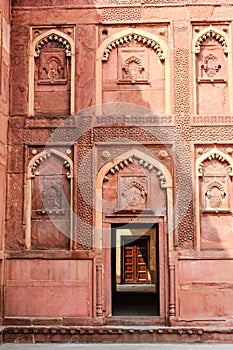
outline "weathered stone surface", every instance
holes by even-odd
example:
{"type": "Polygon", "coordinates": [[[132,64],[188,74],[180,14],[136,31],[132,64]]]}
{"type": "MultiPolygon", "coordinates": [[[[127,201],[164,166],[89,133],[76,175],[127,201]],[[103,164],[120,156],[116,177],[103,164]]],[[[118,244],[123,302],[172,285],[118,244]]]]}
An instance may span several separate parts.
{"type": "MultiPolygon", "coordinates": [[[[1,0],[0,5],[1,40],[0,45],[0,188],[0,236],[5,238],[0,241],[0,256],[6,269],[0,288],[0,299],[5,301],[0,314],[5,316],[4,342],[85,342],[89,341],[118,342],[191,342],[232,341],[233,236],[232,232],[233,192],[232,182],[233,160],[232,82],[231,31],[233,16],[232,6],[227,0],[222,2],[153,0],[82,0],[13,0],[11,8],[9,2],[1,0]],[[126,315],[113,317],[115,252],[111,247],[112,228],[129,223],[140,226],[149,225],[155,226],[158,262],[154,252],[146,262],[159,270],[156,288],[160,296],[160,310],[156,317],[126,315]],[[46,153],[49,147],[62,153],[63,157],[46,153]],[[76,115],[69,117],[72,100],[76,115]],[[33,43],[40,35],[41,41],[33,48],[33,43]],[[72,225],[74,243],[69,240],[72,225]]],[[[145,294],[137,301],[142,305],[145,294]]]]}

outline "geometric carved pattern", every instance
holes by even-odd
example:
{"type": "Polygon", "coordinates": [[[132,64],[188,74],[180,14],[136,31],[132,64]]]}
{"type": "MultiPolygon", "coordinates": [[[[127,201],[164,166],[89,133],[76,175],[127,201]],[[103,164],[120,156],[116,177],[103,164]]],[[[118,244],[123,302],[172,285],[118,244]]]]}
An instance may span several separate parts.
{"type": "Polygon", "coordinates": [[[115,40],[107,46],[107,47],[104,51],[102,59],[103,61],[107,61],[111,52],[114,48],[116,48],[121,45],[134,41],[135,42],[139,42],[152,49],[156,52],[160,60],[164,60],[165,59],[163,50],[161,46],[155,41],[142,35],[136,34],[137,33],[133,33],[124,36],[119,39],[115,40]]]}

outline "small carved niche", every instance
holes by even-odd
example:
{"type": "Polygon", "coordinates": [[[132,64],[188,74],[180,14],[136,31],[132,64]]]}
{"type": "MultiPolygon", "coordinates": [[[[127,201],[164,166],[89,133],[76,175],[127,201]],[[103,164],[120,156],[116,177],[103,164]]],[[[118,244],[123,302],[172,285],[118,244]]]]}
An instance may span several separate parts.
{"type": "Polygon", "coordinates": [[[53,152],[47,152],[37,159],[32,166],[31,175],[32,173],[31,183],[31,249],[53,250],[56,249],[69,249],[70,237],[70,190],[70,167],[66,168],[67,161],[53,152]]]}
{"type": "Polygon", "coordinates": [[[231,179],[229,175],[229,167],[227,162],[223,162],[223,163],[216,159],[211,160],[205,160],[203,167],[203,175],[201,183],[201,204],[202,212],[216,213],[222,212],[226,212],[226,213],[231,211],[231,179]]]}
{"type": "Polygon", "coordinates": [[[137,176],[119,175],[118,180],[118,189],[119,187],[118,196],[118,204],[119,210],[142,211],[140,210],[146,209],[147,205],[148,187],[147,180],[147,176],[137,176]]]}
{"type": "Polygon", "coordinates": [[[225,40],[219,33],[215,33],[212,29],[199,39],[199,46],[196,46],[196,90],[197,104],[196,108],[197,114],[216,114],[216,111],[221,111],[221,114],[228,114],[230,105],[229,100],[229,94],[227,80],[228,82],[228,58],[225,45],[224,47],[225,40]]]}
{"type": "Polygon", "coordinates": [[[35,100],[34,101],[35,115],[70,115],[70,86],[71,64],[70,52],[66,49],[68,45],[64,45],[64,39],[55,35],[50,35],[49,37],[44,39],[41,44],[38,44],[36,49],[37,55],[35,58],[34,91],[35,100]]]}
{"type": "Polygon", "coordinates": [[[148,49],[133,42],[128,45],[118,49],[118,79],[117,84],[149,84],[148,77],[149,79],[148,62],[148,49]]]}
{"type": "Polygon", "coordinates": [[[226,59],[225,55],[221,46],[217,41],[212,38],[209,38],[201,45],[200,52],[197,57],[197,62],[198,68],[197,66],[198,77],[197,79],[198,83],[226,83],[227,78],[226,75],[226,59]]]}
{"type": "Polygon", "coordinates": [[[66,58],[64,50],[60,50],[56,48],[56,49],[49,51],[45,51],[47,52],[42,51],[40,56],[39,69],[38,84],[67,84],[67,69],[66,58]]]}

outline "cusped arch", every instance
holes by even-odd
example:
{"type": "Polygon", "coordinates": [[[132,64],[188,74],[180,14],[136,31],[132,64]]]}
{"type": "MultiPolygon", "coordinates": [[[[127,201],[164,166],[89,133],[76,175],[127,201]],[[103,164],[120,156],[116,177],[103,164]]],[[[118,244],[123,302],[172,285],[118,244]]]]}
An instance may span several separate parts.
{"type": "Polygon", "coordinates": [[[33,178],[38,175],[39,175],[36,170],[39,165],[44,161],[50,158],[52,154],[54,154],[58,157],[64,160],[64,165],[67,169],[67,178],[73,178],[73,163],[71,159],[65,154],[55,149],[46,149],[39,153],[34,156],[30,161],[28,167],[28,177],[29,179],[33,178]]]}
{"type": "Polygon", "coordinates": [[[233,159],[227,154],[216,148],[213,148],[199,157],[196,164],[197,174],[198,176],[202,176],[203,174],[203,164],[205,160],[210,159],[208,160],[216,159],[222,162],[226,161],[228,163],[229,167],[229,175],[232,176],[233,176],[233,159]]]}
{"type": "Polygon", "coordinates": [[[146,154],[136,149],[132,149],[117,157],[113,160],[105,164],[101,169],[99,173],[103,181],[107,180],[106,176],[110,173],[113,174],[121,168],[128,165],[128,163],[132,162],[134,158],[138,160],[140,165],[151,170],[155,167],[158,171],[157,174],[160,181],[161,187],[168,188],[172,188],[172,178],[170,173],[168,169],[161,163],[157,160],[146,154]]]}
{"type": "Polygon", "coordinates": [[[74,48],[74,43],[72,38],[66,34],[62,32],[55,29],[52,29],[48,31],[39,35],[33,42],[31,47],[32,51],[31,54],[37,57],[40,55],[41,48],[48,42],[51,41],[55,41],[60,42],[63,46],[65,50],[67,56],[71,56],[75,53],[74,48]]]}
{"type": "Polygon", "coordinates": [[[193,51],[194,53],[198,53],[200,52],[200,48],[203,42],[209,38],[213,38],[214,39],[222,46],[224,53],[228,53],[229,51],[229,40],[224,32],[212,26],[208,26],[210,27],[206,28],[201,31],[194,37],[193,42],[193,51]]]}
{"type": "Polygon", "coordinates": [[[166,59],[168,50],[166,43],[160,38],[153,34],[143,30],[134,28],[128,28],[130,29],[123,30],[110,36],[110,37],[104,40],[99,47],[97,53],[97,58],[103,61],[107,61],[112,50],[126,43],[134,40],[142,43],[146,46],[152,49],[157,53],[158,57],[162,60],[166,59]]]}

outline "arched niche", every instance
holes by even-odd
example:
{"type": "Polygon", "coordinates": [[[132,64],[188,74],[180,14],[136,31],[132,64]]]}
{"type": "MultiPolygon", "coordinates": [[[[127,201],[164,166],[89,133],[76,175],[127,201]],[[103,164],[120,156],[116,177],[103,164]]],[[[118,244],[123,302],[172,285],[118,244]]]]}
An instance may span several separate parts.
{"type": "Polygon", "coordinates": [[[73,162],[68,156],[55,149],[47,149],[35,155],[30,161],[28,165],[26,189],[26,222],[25,245],[27,250],[45,250],[72,249],[73,241],[73,162]]]}
{"type": "MultiPolygon", "coordinates": [[[[115,177],[116,174],[122,174],[124,178],[122,182],[118,179],[115,183],[115,191],[117,187],[123,189],[122,193],[136,183],[137,191],[148,196],[146,204],[140,203],[138,212],[142,210],[156,211],[156,207],[155,200],[157,195],[151,187],[153,182],[158,184],[154,186],[160,188],[164,195],[165,204],[164,208],[166,212],[165,216],[166,220],[169,250],[174,250],[173,231],[174,230],[173,223],[173,183],[171,174],[165,166],[157,160],[146,154],[136,149],[132,149],[104,165],[97,174],[96,187],[95,208],[96,212],[95,219],[95,246],[97,250],[102,250],[103,227],[102,223],[105,203],[104,204],[103,194],[104,184],[110,180],[110,177],[115,177]],[[135,163],[135,169],[129,169],[129,172],[123,170],[130,167],[135,163]]],[[[113,205],[111,209],[117,211],[125,210],[130,212],[137,211],[137,207],[133,208],[126,203],[120,203],[119,192],[117,198],[113,201],[113,205]]],[[[157,208],[158,215],[162,214],[160,208],[157,208]]]]}
{"type": "Polygon", "coordinates": [[[157,112],[171,114],[170,87],[170,68],[168,47],[162,39],[153,34],[141,29],[133,28],[128,28],[112,35],[103,41],[97,50],[96,59],[96,96],[97,114],[103,113],[103,104],[113,102],[119,102],[132,103],[145,106],[157,112]],[[157,95],[157,106],[152,103],[156,99],[151,97],[157,95]]]}
{"type": "Polygon", "coordinates": [[[75,45],[73,39],[65,33],[55,29],[51,29],[39,35],[31,42],[29,62],[29,107],[28,114],[29,116],[38,115],[67,115],[74,114],[75,108],[75,45]]]}
{"type": "Polygon", "coordinates": [[[211,25],[202,30],[194,36],[192,45],[193,57],[193,71],[194,83],[193,87],[194,93],[194,114],[207,115],[216,115],[216,110],[219,116],[220,115],[232,113],[232,102],[230,96],[232,89],[232,69],[230,64],[231,60],[231,48],[229,38],[225,32],[211,25]]]}
{"type": "Polygon", "coordinates": [[[233,243],[232,232],[232,199],[233,189],[232,185],[233,167],[233,160],[231,156],[214,147],[197,158],[196,163],[196,248],[198,250],[206,250],[219,249],[226,250],[231,249],[233,243]]]}

